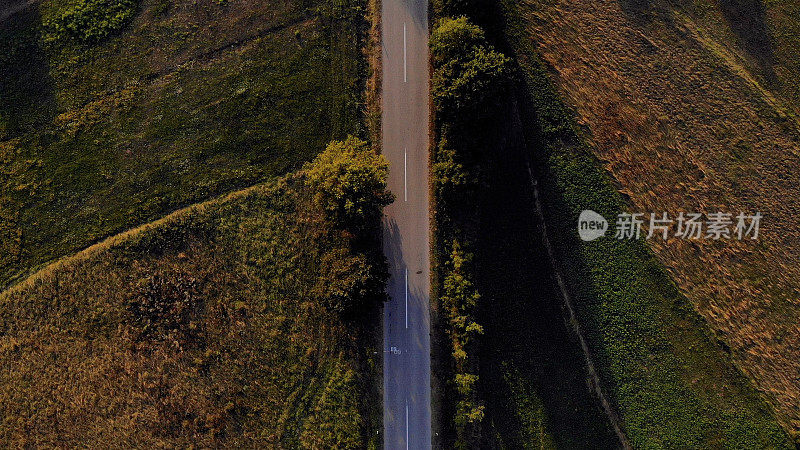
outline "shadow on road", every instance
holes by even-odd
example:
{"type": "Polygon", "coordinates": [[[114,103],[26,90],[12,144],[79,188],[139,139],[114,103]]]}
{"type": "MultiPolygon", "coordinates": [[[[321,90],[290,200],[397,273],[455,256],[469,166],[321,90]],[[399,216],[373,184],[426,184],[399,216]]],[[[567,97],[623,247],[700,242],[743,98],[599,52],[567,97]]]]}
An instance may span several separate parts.
{"type": "Polygon", "coordinates": [[[383,239],[382,237],[384,254],[385,255],[390,268],[404,267],[402,245],[402,238],[397,224],[395,220],[384,217],[382,224],[383,239]]]}

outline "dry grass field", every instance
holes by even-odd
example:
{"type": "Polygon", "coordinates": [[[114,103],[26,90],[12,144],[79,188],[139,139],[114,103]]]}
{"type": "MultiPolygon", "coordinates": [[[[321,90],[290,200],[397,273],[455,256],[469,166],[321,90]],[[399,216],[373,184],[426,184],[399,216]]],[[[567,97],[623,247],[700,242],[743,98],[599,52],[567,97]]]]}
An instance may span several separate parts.
{"type": "Polygon", "coordinates": [[[299,174],[180,210],[160,220],[116,236],[51,265],[0,295],[0,442],[11,447],[86,447],[139,448],[189,447],[268,448],[363,448],[376,443],[380,420],[373,328],[365,323],[374,321],[381,298],[385,266],[349,233],[333,224],[299,174]],[[329,305],[366,296],[373,301],[352,318],[332,309],[329,305]]]}
{"type": "Polygon", "coordinates": [[[628,202],[626,209],[636,212],[760,212],[764,215],[759,240],[691,241],[674,239],[650,241],[655,254],[737,363],[773,407],[781,423],[796,436],[800,433],[800,221],[800,207],[800,129],[798,119],[800,3],[793,1],[702,0],[679,2],[636,0],[603,1],[529,0],[519,7],[529,33],[561,94],[571,105],[595,155],[628,202]]]}

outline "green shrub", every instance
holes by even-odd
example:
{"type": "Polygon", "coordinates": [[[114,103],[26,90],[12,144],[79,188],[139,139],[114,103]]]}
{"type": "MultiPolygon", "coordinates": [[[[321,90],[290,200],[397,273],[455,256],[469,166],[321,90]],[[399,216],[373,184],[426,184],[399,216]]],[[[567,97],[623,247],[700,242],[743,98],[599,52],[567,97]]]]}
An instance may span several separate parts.
{"type": "Polygon", "coordinates": [[[50,31],[52,39],[72,38],[85,43],[92,43],[100,41],[123,29],[132,19],[136,13],[138,5],[138,0],[80,0],[53,18],[44,24],[50,31]]]}
{"type": "Polygon", "coordinates": [[[452,250],[444,264],[445,269],[442,290],[439,299],[444,308],[448,321],[448,331],[453,349],[455,368],[454,382],[458,399],[454,419],[457,436],[456,444],[461,447],[469,447],[471,443],[477,442],[478,427],[483,418],[484,408],[479,399],[475,386],[478,380],[478,375],[474,374],[476,364],[474,344],[474,336],[483,333],[483,329],[474,319],[480,295],[476,290],[472,279],[473,273],[471,262],[473,257],[457,239],[452,242],[452,250]]]}
{"type": "Polygon", "coordinates": [[[437,197],[443,206],[452,204],[457,197],[459,197],[467,186],[474,184],[475,180],[469,176],[456,151],[447,145],[446,139],[442,138],[438,143],[435,156],[435,161],[432,168],[436,190],[437,197]]]}
{"type": "MultiPolygon", "coordinates": [[[[482,333],[482,328],[473,321],[476,307],[480,298],[480,294],[476,290],[472,279],[473,275],[471,265],[473,255],[465,250],[462,244],[458,241],[453,241],[452,250],[445,264],[446,269],[440,301],[445,308],[451,327],[450,333],[454,341],[458,341],[459,346],[467,346],[472,340],[473,335],[482,333]]],[[[456,367],[460,371],[464,371],[468,367],[456,367]]]]}
{"type": "Polygon", "coordinates": [[[348,315],[356,314],[369,307],[371,302],[383,298],[385,283],[388,278],[388,269],[382,256],[379,252],[364,254],[340,250],[327,252],[321,256],[319,263],[324,276],[319,278],[312,291],[313,297],[330,311],[348,315]]]}
{"type": "Polygon", "coordinates": [[[487,43],[481,30],[463,17],[455,19],[445,19],[439,22],[431,37],[431,56],[434,67],[434,73],[432,79],[432,98],[437,111],[437,120],[450,122],[463,130],[475,125],[474,121],[490,117],[496,108],[497,102],[507,90],[511,74],[510,60],[487,43]]]}
{"type": "Polygon", "coordinates": [[[393,201],[393,195],[386,190],[386,181],[388,174],[388,163],[384,157],[375,153],[367,143],[350,135],[345,141],[334,141],[311,163],[305,169],[307,184],[314,192],[315,198],[339,225],[353,231],[363,231],[365,224],[378,224],[382,213],[382,208],[393,201]]]}
{"type": "Polygon", "coordinates": [[[484,414],[484,406],[475,404],[474,402],[465,399],[458,402],[457,413],[455,419],[456,424],[460,426],[465,426],[471,424],[478,424],[483,420],[484,414]]]}
{"type": "Polygon", "coordinates": [[[450,60],[457,59],[461,59],[468,55],[474,47],[486,45],[486,39],[484,31],[478,26],[473,24],[465,17],[459,17],[457,18],[446,18],[439,21],[436,26],[430,37],[429,44],[431,51],[431,61],[434,66],[439,66],[450,60]]]}

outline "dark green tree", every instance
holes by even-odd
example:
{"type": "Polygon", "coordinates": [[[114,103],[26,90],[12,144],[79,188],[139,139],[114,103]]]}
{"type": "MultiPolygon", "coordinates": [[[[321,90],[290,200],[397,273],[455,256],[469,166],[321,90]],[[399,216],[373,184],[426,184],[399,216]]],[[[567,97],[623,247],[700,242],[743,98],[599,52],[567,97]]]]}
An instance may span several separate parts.
{"type": "Polygon", "coordinates": [[[430,43],[434,72],[432,80],[432,96],[439,120],[463,126],[467,124],[474,125],[475,121],[489,117],[495,112],[499,101],[507,92],[511,75],[510,60],[487,43],[485,36],[480,28],[472,24],[464,17],[453,19],[444,19],[438,23],[432,34],[430,43]]]}
{"type": "Polygon", "coordinates": [[[485,13],[493,7],[488,0],[433,0],[434,9],[439,17],[465,15],[474,18],[481,18],[485,16],[485,13]]]}
{"type": "Polygon", "coordinates": [[[431,59],[434,66],[438,67],[451,60],[462,59],[468,56],[475,47],[487,45],[486,39],[484,31],[478,26],[473,24],[465,17],[459,17],[455,18],[446,18],[439,21],[433,31],[430,38],[429,43],[431,51],[431,59]]]}
{"type": "Polygon", "coordinates": [[[384,157],[375,153],[366,142],[351,136],[343,141],[334,141],[312,162],[305,167],[303,180],[313,200],[325,213],[332,224],[332,235],[337,235],[344,231],[343,237],[350,242],[348,251],[326,252],[318,261],[323,273],[312,290],[312,295],[328,309],[346,315],[357,315],[372,302],[383,298],[384,283],[388,277],[386,261],[380,249],[380,223],[383,208],[393,201],[393,196],[387,189],[388,163],[384,157]]]}
{"type": "Polygon", "coordinates": [[[305,179],[316,200],[337,224],[343,228],[358,233],[371,229],[379,224],[383,208],[393,201],[393,196],[387,189],[388,163],[384,157],[375,153],[365,141],[349,136],[345,141],[332,141],[323,153],[305,167],[305,179]]]}

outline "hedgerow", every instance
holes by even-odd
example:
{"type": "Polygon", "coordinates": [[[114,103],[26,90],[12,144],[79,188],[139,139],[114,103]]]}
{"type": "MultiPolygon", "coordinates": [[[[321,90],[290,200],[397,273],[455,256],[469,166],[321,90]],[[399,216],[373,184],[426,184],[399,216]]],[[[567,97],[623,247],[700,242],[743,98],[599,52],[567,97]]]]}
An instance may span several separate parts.
{"type": "Polygon", "coordinates": [[[452,421],[456,432],[455,445],[461,448],[476,447],[480,441],[480,428],[484,415],[484,406],[478,395],[478,339],[484,329],[476,320],[480,296],[474,284],[473,256],[467,243],[475,237],[474,223],[477,211],[472,195],[478,187],[480,179],[481,140],[477,135],[497,106],[497,100],[506,89],[510,71],[508,59],[487,43],[483,31],[464,17],[442,19],[437,24],[430,37],[431,58],[433,65],[432,94],[436,118],[436,144],[434,148],[433,167],[436,199],[438,274],[440,281],[438,302],[445,318],[452,360],[450,384],[454,398],[452,421]]]}

